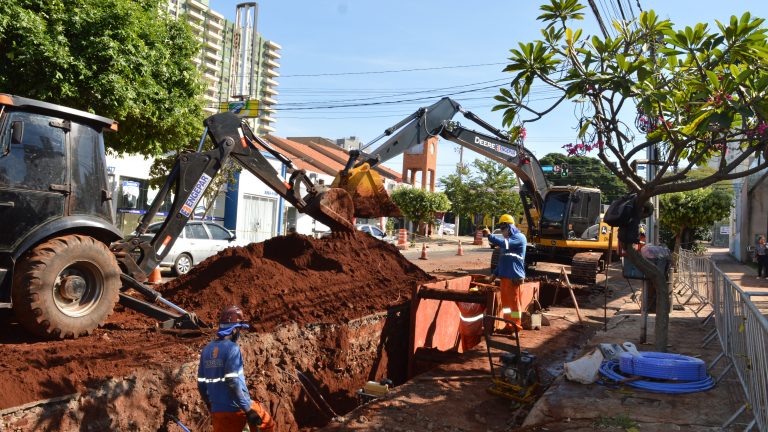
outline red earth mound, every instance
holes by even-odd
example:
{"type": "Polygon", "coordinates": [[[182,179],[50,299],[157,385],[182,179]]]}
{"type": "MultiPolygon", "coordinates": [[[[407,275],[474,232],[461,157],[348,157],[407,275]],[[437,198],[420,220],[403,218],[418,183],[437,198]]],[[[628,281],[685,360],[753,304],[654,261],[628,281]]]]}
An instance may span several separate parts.
{"type": "MultiPolygon", "coordinates": [[[[228,304],[240,304],[252,326],[252,331],[268,332],[282,322],[315,323],[338,323],[365,316],[409,300],[414,285],[432,278],[407,260],[392,246],[359,232],[319,240],[299,235],[280,237],[243,247],[230,248],[196,266],[190,273],[157,288],[168,299],[193,312],[209,323],[216,323],[221,308],[228,304]]],[[[89,336],[67,341],[40,341],[26,335],[10,314],[0,314],[0,326],[6,330],[0,336],[0,409],[97,387],[107,379],[127,376],[137,370],[170,367],[195,359],[201,346],[209,340],[208,336],[195,339],[184,339],[151,331],[154,320],[118,306],[104,326],[89,336]]]]}
{"type": "Polygon", "coordinates": [[[393,245],[377,240],[361,231],[353,234],[335,234],[333,238],[317,239],[300,235],[273,238],[262,243],[254,243],[247,246],[230,248],[195,267],[189,274],[172,281],[159,289],[164,296],[184,308],[193,311],[206,322],[215,323],[223,304],[238,304],[256,331],[269,331],[282,320],[292,320],[301,324],[323,322],[341,323],[379,311],[408,300],[415,284],[429,280],[430,276],[402,256],[393,245]]]}

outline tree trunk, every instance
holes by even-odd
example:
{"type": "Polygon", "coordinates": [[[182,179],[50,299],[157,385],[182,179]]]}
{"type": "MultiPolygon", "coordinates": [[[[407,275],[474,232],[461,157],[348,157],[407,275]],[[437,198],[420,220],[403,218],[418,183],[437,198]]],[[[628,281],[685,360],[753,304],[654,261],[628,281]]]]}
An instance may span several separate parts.
{"type": "Polygon", "coordinates": [[[675,239],[674,252],[677,254],[679,254],[682,242],[682,238],[685,227],[682,227],[677,231],[675,239]]]}
{"type": "Polygon", "coordinates": [[[656,351],[661,352],[666,352],[668,340],[669,318],[670,301],[669,298],[670,288],[666,280],[666,275],[652,262],[644,257],[629,243],[625,243],[623,246],[631,262],[646,275],[649,283],[655,288],[656,296],[656,313],[654,330],[655,344],[656,351]]]}

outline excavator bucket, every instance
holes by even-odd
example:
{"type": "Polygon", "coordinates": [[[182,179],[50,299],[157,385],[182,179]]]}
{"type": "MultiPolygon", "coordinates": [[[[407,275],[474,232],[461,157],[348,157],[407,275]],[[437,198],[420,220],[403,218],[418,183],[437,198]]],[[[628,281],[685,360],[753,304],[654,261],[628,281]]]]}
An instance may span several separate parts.
{"type": "Polygon", "coordinates": [[[364,163],[360,166],[349,170],[347,175],[340,173],[334,180],[332,184],[332,188],[340,188],[346,191],[351,197],[354,207],[354,217],[371,218],[387,216],[398,217],[402,215],[400,210],[397,206],[390,198],[384,186],[382,178],[375,170],[371,169],[368,163],[364,163]]]}
{"type": "Polygon", "coordinates": [[[326,225],[334,232],[343,231],[355,231],[353,222],[354,214],[354,206],[349,194],[345,190],[338,188],[332,187],[324,191],[319,193],[312,198],[302,212],[312,217],[318,221],[326,225]]]}

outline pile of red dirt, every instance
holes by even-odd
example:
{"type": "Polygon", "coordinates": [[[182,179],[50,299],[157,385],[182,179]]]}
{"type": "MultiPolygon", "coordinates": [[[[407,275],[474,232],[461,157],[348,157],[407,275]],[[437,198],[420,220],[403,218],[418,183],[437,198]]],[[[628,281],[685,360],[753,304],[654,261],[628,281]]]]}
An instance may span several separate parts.
{"type": "MultiPolygon", "coordinates": [[[[299,235],[280,237],[243,247],[229,248],[199,264],[188,274],[157,288],[165,297],[213,324],[217,323],[219,311],[227,304],[237,304],[242,307],[255,332],[269,332],[283,322],[295,321],[300,324],[317,323],[340,323],[385,310],[390,306],[409,301],[413,285],[433,279],[403,257],[396,248],[361,232],[324,239],[315,239],[299,235]]],[[[26,334],[9,313],[0,314],[0,327],[5,329],[0,336],[0,410],[33,401],[61,396],[99,386],[106,380],[130,375],[135,371],[167,368],[193,360],[210,337],[184,339],[152,331],[155,321],[119,306],[106,324],[89,336],[66,341],[41,341],[26,334]]]]}
{"type": "Polygon", "coordinates": [[[410,299],[411,291],[415,285],[433,278],[402,256],[394,246],[376,239],[367,234],[357,231],[349,234],[336,234],[329,238],[319,239],[298,235],[279,237],[242,247],[229,248],[195,267],[190,273],[170,282],[159,289],[165,297],[183,308],[193,311],[206,322],[215,323],[222,307],[228,304],[240,305],[255,331],[269,331],[282,321],[289,320],[300,324],[313,323],[339,323],[384,310],[390,306],[402,303],[410,299]]]}

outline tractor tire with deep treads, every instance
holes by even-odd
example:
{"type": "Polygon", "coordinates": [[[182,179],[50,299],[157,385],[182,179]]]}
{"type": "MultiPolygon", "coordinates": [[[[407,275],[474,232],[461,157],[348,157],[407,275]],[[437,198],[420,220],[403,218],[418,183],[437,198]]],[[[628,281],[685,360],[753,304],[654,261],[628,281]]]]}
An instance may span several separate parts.
{"type": "Polygon", "coordinates": [[[111,314],[118,297],[120,286],[120,271],[115,258],[106,245],[94,238],[82,235],[67,235],[48,240],[27,252],[17,264],[12,295],[13,306],[17,319],[29,332],[41,337],[58,339],[73,338],[89,334],[111,314]]]}

